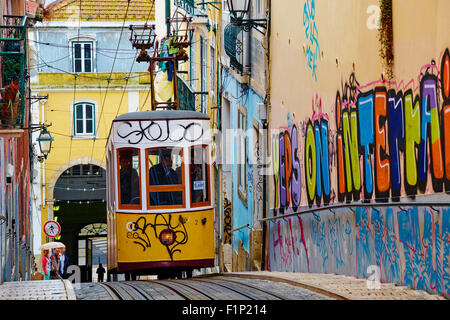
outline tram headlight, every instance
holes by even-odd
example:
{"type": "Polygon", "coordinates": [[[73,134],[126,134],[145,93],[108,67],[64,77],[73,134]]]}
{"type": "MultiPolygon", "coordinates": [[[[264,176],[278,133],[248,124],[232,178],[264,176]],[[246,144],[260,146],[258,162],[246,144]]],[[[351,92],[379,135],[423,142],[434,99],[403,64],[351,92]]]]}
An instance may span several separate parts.
{"type": "Polygon", "coordinates": [[[176,239],[176,235],[174,231],[170,229],[163,229],[159,235],[159,239],[162,244],[168,246],[172,245],[175,241],[176,239]]]}

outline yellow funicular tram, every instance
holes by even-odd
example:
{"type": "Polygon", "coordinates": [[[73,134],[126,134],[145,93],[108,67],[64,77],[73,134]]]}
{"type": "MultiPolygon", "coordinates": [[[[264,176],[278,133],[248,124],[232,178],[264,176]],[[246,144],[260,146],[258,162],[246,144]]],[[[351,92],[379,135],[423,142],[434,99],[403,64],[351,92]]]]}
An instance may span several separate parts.
{"type": "Polygon", "coordinates": [[[180,110],[178,97],[177,78],[177,63],[188,59],[185,49],[190,45],[190,23],[192,18],[184,16],[169,19],[173,30],[169,38],[161,42],[160,48],[165,48],[165,54],[158,47],[154,26],[130,26],[132,47],[141,50],[137,62],[149,62],[152,106],[153,111],[146,111],[123,114],[114,119],[106,147],[107,180],[108,270],[112,273],[124,273],[129,276],[140,274],[156,274],[162,278],[175,276],[179,277],[184,270],[190,277],[193,269],[214,266],[214,204],[212,199],[210,122],[207,114],[192,111],[180,110]],[[155,93],[154,74],[160,71],[162,63],[173,70],[173,97],[157,101],[155,93]],[[150,54],[146,50],[154,50],[150,54]]]}
{"type": "Polygon", "coordinates": [[[176,110],[163,110],[128,113],[117,117],[113,122],[107,144],[107,178],[108,268],[111,272],[139,274],[157,274],[162,277],[179,276],[183,270],[189,276],[194,268],[209,267],[214,266],[214,214],[213,210],[210,156],[210,123],[208,115],[192,111],[176,110]]]}

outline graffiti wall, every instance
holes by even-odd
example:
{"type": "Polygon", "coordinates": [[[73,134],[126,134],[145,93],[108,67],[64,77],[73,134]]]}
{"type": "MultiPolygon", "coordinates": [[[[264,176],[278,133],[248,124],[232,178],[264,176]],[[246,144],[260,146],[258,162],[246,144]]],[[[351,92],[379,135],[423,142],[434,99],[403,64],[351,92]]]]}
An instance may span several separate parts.
{"type": "Polygon", "coordinates": [[[346,274],[366,278],[370,266],[378,266],[382,282],[392,282],[450,296],[450,210],[436,207],[414,207],[414,201],[427,199],[434,196],[433,201],[448,201],[450,188],[450,53],[447,47],[442,53],[438,63],[433,60],[418,69],[417,76],[409,80],[391,81],[380,79],[363,84],[359,82],[355,71],[339,85],[331,108],[324,108],[321,95],[315,94],[312,98],[310,117],[296,121],[288,112],[285,126],[275,129],[271,134],[273,175],[272,182],[271,216],[276,216],[296,212],[301,209],[325,206],[336,203],[359,201],[376,203],[406,201],[411,207],[387,207],[355,208],[336,211],[326,210],[316,213],[275,220],[270,223],[269,262],[271,270],[346,274]]]}
{"type": "Polygon", "coordinates": [[[421,67],[417,76],[409,81],[391,81],[379,80],[360,85],[354,72],[337,92],[332,112],[326,113],[322,110],[322,99],[317,95],[313,96],[311,117],[296,123],[287,117],[288,126],[276,129],[272,136],[273,183],[275,187],[274,204],[273,208],[284,209],[291,207],[295,210],[301,205],[325,205],[333,202],[356,201],[398,201],[401,196],[413,199],[418,195],[450,191],[450,58],[449,49],[445,49],[439,66],[434,61],[421,67]],[[303,184],[305,192],[301,193],[303,184]]]}
{"type": "Polygon", "coordinates": [[[333,273],[350,275],[360,278],[366,278],[371,275],[374,265],[378,268],[381,282],[395,283],[430,292],[442,294],[450,298],[450,208],[442,209],[412,206],[408,207],[368,208],[342,209],[298,216],[274,221],[270,223],[269,254],[270,270],[293,272],[333,273]]]}

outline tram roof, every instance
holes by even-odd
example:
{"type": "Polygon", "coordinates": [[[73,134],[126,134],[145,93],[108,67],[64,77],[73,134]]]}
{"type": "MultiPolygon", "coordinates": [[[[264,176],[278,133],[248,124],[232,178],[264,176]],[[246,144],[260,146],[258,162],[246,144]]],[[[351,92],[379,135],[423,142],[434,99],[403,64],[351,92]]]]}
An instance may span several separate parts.
{"type": "Polygon", "coordinates": [[[112,122],[121,121],[127,121],[150,120],[168,120],[195,119],[210,120],[208,114],[193,111],[183,110],[158,110],[156,111],[150,111],[134,112],[123,114],[115,118],[112,122]]]}

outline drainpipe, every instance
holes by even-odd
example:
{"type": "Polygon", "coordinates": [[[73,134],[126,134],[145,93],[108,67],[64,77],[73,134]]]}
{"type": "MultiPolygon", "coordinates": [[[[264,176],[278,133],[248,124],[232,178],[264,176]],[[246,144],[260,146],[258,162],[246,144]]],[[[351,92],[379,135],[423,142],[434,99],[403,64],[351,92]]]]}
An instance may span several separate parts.
{"type": "MultiPolygon", "coordinates": [[[[267,45],[266,62],[266,98],[265,100],[267,121],[264,122],[263,127],[264,132],[266,132],[265,143],[266,147],[264,151],[264,155],[266,159],[269,148],[269,135],[268,131],[269,125],[269,117],[271,113],[271,101],[270,96],[271,86],[270,71],[270,46],[271,24],[271,16],[270,16],[272,5],[271,6],[272,0],[267,0],[268,8],[268,15],[269,19],[267,25],[266,41],[267,45]]],[[[263,216],[267,217],[268,208],[268,204],[267,193],[269,192],[267,184],[267,168],[265,168],[263,179],[263,216]]],[[[264,270],[266,269],[266,255],[267,227],[267,223],[263,223],[262,246],[262,258],[261,269],[264,270]]]]}
{"type": "Polygon", "coordinates": [[[165,7],[166,23],[166,27],[167,29],[166,34],[168,35],[170,32],[170,22],[167,21],[168,18],[169,20],[171,16],[170,11],[170,0],[166,0],[165,3],[165,7]]]}
{"type": "MultiPolygon", "coordinates": [[[[244,61],[243,68],[243,73],[250,76],[251,74],[251,31],[247,32],[243,31],[243,46],[244,50],[243,63],[244,61]]],[[[246,15],[245,19],[248,19],[250,15],[249,11],[246,15]]]]}

